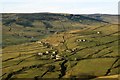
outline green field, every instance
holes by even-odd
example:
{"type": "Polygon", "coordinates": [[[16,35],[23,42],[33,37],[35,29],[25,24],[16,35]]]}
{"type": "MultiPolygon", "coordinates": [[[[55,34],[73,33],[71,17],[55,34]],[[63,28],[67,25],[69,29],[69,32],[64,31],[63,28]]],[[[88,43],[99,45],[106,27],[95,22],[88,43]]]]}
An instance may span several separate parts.
{"type": "Polygon", "coordinates": [[[118,42],[119,40],[118,35],[119,37],[118,25],[116,24],[110,23],[105,21],[97,20],[94,18],[86,17],[82,15],[76,16],[71,15],[73,16],[72,20],[70,14],[46,14],[42,13],[43,14],[5,14],[2,16],[6,19],[3,19],[4,24],[3,25],[3,41],[2,68],[2,78],[8,79],[15,78],[60,78],[58,79],[67,78],[74,78],[87,79],[87,80],[96,78],[102,76],[117,75],[119,74],[118,69],[120,66],[118,63],[120,59],[120,57],[118,53],[118,42]],[[21,20],[27,22],[28,20],[28,23],[25,23],[21,24],[21,20]],[[14,15],[15,19],[11,19],[14,15]],[[27,24],[32,21],[32,24],[27,24]],[[12,26],[11,28],[8,26],[12,26]],[[25,26],[22,25],[24,24],[25,26]]]}

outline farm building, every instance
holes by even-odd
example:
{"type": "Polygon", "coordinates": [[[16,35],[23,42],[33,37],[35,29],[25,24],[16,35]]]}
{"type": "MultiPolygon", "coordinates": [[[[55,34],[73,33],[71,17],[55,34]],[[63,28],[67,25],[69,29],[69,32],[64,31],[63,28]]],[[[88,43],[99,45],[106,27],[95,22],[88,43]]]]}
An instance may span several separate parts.
{"type": "Polygon", "coordinates": [[[101,34],[100,30],[99,32],[98,30],[97,34],[101,34]]]}
{"type": "Polygon", "coordinates": [[[47,54],[49,54],[49,51],[44,52],[47,54]]]}
{"type": "Polygon", "coordinates": [[[56,56],[56,60],[61,60],[63,58],[61,56],[57,55],[56,56]]]}
{"type": "Polygon", "coordinates": [[[51,55],[50,59],[51,57],[51,59],[55,59],[55,55],[51,55]]]}
{"type": "Polygon", "coordinates": [[[88,40],[85,39],[79,39],[75,41],[79,42],[84,42],[88,40]]]}
{"type": "Polygon", "coordinates": [[[37,53],[37,55],[41,56],[45,53],[37,53]]]}
{"type": "Polygon", "coordinates": [[[82,41],[84,42],[88,40],[84,39],[82,41]]]}

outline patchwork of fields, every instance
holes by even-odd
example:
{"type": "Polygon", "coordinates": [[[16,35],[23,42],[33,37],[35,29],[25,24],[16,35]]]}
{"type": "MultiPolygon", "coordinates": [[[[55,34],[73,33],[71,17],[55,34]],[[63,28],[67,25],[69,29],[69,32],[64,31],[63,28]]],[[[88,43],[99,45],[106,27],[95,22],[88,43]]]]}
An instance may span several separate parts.
{"type": "MultiPolygon", "coordinates": [[[[55,28],[58,30],[65,30],[63,31],[58,31],[39,40],[34,41],[28,43],[27,41],[16,45],[11,45],[11,43],[3,48],[2,61],[2,78],[6,79],[7,80],[13,78],[35,78],[33,79],[42,78],[60,78],[58,79],[65,78],[79,78],[82,80],[87,79],[87,80],[91,79],[96,80],[97,77],[114,75],[118,75],[119,73],[118,69],[120,66],[118,63],[120,60],[120,56],[118,53],[118,44],[119,38],[118,38],[120,31],[118,31],[118,25],[114,24],[101,22],[88,25],[85,27],[79,27],[81,26],[85,26],[85,20],[83,25],[83,23],[73,22],[74,26],[77,26],[72,29],[73,25],[69,30],[69,25],[71,25],[72,24],[67,25],[68,22],[62,23],[61,28],[62,29],[58,29],[59,27],[55,28]]],[[[5,35],[13,34],[14,31],[12,32],[4,32],[5,35]]],[[[15,30],[16,31],[20,32],[19,28],[21,28],[21,32],[23,27],[12,28],[17,29],[19,30],[15,30]]],[[[54,25],[55,25],[59,26],[56,20],[56,25],[54,21],[54,25]]],[[[30,33],[29,31],[28,35],[34,35],[34,33],[29,34],[30,33]]],[[[8,26],[3,29],[8,30],[8,26]]],[[[15,36],[16,39],[12,42],[16,42],[17,38],[15,36]]],[[[36,21],[36,25],[40,23],[36,21]]],[[[19,40],[24,40],[24,37],[19,40]]],[[[38,26],[37,28],[31,28],[37,30],[38,26]]],[[[5,39],[7,39],[7,36],[5,36],[5,39]]],[[[24,28],[24,30],[28,30],[26,29],[24,28]]],[[[16,24],[11,24],[14,25],[16,24]]],[[[38,28],[41,29],[43,28],[38,28]]]]}

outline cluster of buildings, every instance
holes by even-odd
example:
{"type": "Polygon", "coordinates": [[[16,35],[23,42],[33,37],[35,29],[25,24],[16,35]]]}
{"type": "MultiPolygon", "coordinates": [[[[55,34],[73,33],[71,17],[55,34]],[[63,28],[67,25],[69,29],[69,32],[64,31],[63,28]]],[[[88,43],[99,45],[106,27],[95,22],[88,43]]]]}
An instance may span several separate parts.
{"type": "Polygon", "coordinates": [[[53,52],[49,51],[41,52],[37,53],[37,56],[40,56],[49,55],[49,58],[52,59],[58,60],[62,60],[63,58],[59,55],[58,54],[57,50],[55,51],[51,51],[53,52]]]}
{"type": "MultiPolygon", "coordinates": [[[[79,39],[75,41],[79,42],[86,42],[88,40],[84,39],[79,39]]],[[[99,31],[95,33],[100,34],[102,33],[99,31]]],[[[88,42],[90,42],[89,40],[88,42]]]]}

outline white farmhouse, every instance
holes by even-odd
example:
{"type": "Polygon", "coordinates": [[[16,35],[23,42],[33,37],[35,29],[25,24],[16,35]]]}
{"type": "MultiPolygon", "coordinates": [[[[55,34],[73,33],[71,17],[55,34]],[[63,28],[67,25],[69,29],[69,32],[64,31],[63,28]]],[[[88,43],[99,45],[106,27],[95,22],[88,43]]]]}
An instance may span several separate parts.
{"type": "Polygon", "coordinates": [[[83,43],[84,42],[87,40],[83,39],[83,43]]]}
{"type": "Polygon", "coordinates": [[[62,59],[61,56],[57,55],[56,56],[56,60],[61,60],[62,59]]]}
{"type": "Polygon", "coordinates": [[[99,30],[97,33],[98,34],[100,34],[99,30]]]}
{"type": "Polygon", "coordinates": [[[42,53],[38,53],[39,56],[42,56],[44,54],[42,53]]]}
{"type": "Polygon", "coordinates": [[[49,54],[49,51],[46,51],[46,54],[49,54]]]}

